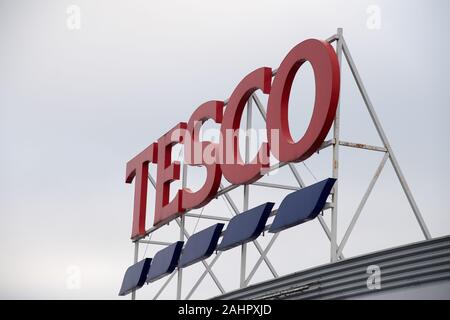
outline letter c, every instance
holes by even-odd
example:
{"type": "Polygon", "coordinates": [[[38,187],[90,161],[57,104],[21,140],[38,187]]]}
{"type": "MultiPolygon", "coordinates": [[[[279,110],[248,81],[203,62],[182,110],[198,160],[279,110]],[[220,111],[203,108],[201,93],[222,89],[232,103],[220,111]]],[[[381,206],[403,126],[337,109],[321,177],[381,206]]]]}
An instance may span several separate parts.
{"type": "Polygon", "coordinates": [[[221,128],[221,144],[223,157],[221,166],[224,177],[232,184],[242,184],[251,183],[257,180],[262,176],[261,169],[269,166],[269,150],[267,142],[262,144],[255,159],[247,164],[241,159],[239,149],[239,137],[238,132],[243,112],[247,101],[256,90],[260,89],[267,95],[270,91],[272,72],[271,68],[265,67],[256,70],[247,75],[237,86],[233,92],[226,107],[221,128]]]}

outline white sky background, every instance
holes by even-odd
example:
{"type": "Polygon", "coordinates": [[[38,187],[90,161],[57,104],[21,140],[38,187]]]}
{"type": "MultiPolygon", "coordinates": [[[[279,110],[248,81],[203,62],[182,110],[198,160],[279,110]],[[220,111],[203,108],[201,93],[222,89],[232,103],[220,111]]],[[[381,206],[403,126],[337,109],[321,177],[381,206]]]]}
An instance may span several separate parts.
{"type": "MultiPolygon", "coordinates": [[[[132,262],[133,248],[129,240],[134,187],[124,183],[125,163],[179,121],[186,121],[197,106],[210,99],[226,99],[241,79],[254,69],[264,66],[276,67],[293,46],[310,37],[325,39],[342,26],[347,43],[433,237],[450,234],[450,217],[446,208],[449,154],[447,125],[449,116],[448,59],[449,1],[84,1],[2,1],[0,8],[0,298],[85,298],[116,299],[124,271],[132,262]],[[81,8],[81,29],[71,31],[67,26],[67,7],[73,3],[81,8]],[[381,29],[367,27],[369,4],[381,8],[381,29]],[[79,274],[79,286],[70,285],[79,274]]],[[[391,167],[388,163],[344,252],[349,256],[423,239],[391,167]]],[[[318,223],[314,221],[287,231],[281,235],[269,255],[281,274],[327,262],[329,253],[327,240],[318,223]]],[[[344,150],[341,156],[342,168],[339,239],[343,234],[382,155],[344,150]]],[[[380,144],[348,71],[344,67],[342,90],[342,139],[380,144]]],[[[304,91],[294,91],[290,119],[298,138],[307,122],[313,93],[311,70],[306,65],[294,85],[304,91]]],[[[238,249],[224,254],[224,261],[213,268],[228,290],[236,288],[239,275],[238,249]]],[[[330,152],[325,151],[307,161],[318,180],[330,175],[330,152]]],[[[251,195],[251,205],[280,200],[287,193],[259,190],[251,195]]],[[[218,293],[208,276],[197,297],[207,297],[218,293]]],[[[205,209],[205,214],[228,215],[226,208],[218,202],[205,209]]],[[[203,269],[198,265],[185,272],[188,283],[192,283],[203,269]]],[[[148,298],[161,284],[157,283],[140,289],[138,296],[148,298]]],[[[271,180],[295,185],[295,180],[281,172],[271,180]]],[[[263,265],[255,277],[255,282],[269,278],[268,270],[263,265]]],[[[300,163],[298,167],[308,184],[315,181],[300,163]]],[[[175,241],[178,232],[161,234],[161,240],[175,241]]],[[[251,246],[249,264],[257,258],[251,246]]],[[[149,248],[146,256],[152,256],[156,249],[149,248]]],[[[173,291],[163,297],[174,298],[173,291]]],[[[268,237],[259,239],[264,246],[268,237]]]]}

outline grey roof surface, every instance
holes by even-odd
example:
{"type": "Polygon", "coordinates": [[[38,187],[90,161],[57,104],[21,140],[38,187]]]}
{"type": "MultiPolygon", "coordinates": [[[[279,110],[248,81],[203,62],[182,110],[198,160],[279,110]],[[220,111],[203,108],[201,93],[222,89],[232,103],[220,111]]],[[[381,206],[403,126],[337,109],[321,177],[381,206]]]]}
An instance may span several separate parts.
{"type": "Polygon", "coordinates": [[[425,299],[429,298],[444,299],[450,299],[450,235],[439,238],[415,243],[347,259],[298,272],[260,283],[215,297],[214,299],[351,299],[425,299]],[[374,265],[380,267],[380,289],[369,289],[367,281],[370,276],[367,272],[367,268],[374,265]]]}

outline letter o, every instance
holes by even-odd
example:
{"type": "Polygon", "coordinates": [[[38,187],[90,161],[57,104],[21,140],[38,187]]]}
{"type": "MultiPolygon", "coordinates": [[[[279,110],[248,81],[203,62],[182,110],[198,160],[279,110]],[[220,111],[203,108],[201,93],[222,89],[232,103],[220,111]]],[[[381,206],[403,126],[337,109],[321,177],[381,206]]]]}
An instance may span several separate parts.
{"type": "Polygon", "coordinates": [[[314,39],[310,39],[300,43],[289,52],[282,62],[273,81],[268,103],[267,118],[267,133],[271,151],[280,162],[298,162],[307,159],[319,148],[329,131],[335,117],[339,97],[340,85],[340,72],[338,59],[332,46],[327,42],[314,39]],[[310,123],[303,137],[299,141],[294,142],[289,129],[288,114],[289,99],[293,81],[297,72],[305,61],[311,62],[315,78],[315,86],[316,90],[314,107],[310,123]],[[274,147],[273,143],[279,143],[278,148],[274,147]],[[273,130],[280,130],[275,136],[273,130]],[[280,137],[277,142],[276,136],[280,137]]]}

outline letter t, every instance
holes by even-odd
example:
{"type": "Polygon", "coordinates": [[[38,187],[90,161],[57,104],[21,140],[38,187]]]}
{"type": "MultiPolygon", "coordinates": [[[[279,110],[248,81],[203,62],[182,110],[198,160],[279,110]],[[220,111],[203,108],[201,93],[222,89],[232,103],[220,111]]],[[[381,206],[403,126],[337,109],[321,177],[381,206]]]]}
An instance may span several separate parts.
{"type": "Polygon", "coordinates": [[[134,204],[133,219],[131,239],[132,239],[145,234],[146,209],[147,199],[148,173],[148,163],[157,163],[157,158],[158,144],[155,142],[128,162],[126,168],[126,183],[132,183],[133,179],[135,179],[135,187],[134,204]]]}

